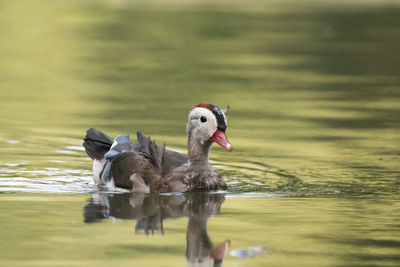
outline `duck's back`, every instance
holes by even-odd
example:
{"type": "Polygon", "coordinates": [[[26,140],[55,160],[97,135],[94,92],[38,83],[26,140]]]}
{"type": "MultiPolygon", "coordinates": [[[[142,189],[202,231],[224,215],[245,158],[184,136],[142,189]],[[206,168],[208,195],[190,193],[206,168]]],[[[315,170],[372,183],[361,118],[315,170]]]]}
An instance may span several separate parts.
{"type": "Polygon", "coordinates": [[[187,163],[188,163],[189,159],[187,156],[185,156],[178,152],[171,150],[166,149],[162,160],[162,176],[165,177],[175,169],[187,163]]]}

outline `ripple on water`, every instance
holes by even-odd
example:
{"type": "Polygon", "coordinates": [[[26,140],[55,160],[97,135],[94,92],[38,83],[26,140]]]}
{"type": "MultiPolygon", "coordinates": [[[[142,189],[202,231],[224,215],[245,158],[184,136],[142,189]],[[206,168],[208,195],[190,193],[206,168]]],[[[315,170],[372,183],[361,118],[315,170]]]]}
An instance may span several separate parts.
{"type": "Polygon", "coordinates": [[[0,168],[0,192],[12,192],[49,193],[89,193],[94,191],[94,185],[91,172],[86,170],[68,169],[56,168],[50,167],[40,170],[26,170],[26,168],[6,168],[11,167],[19,166],[19,164],[12,164],[11,166],[4,164],[2,168],[0,168]]]}
{"type": "MultiPolygon", "coordinates": [[[[296,175],[284,170],[272,167],[261,166],[258,168],[254,166],[250,169],[245,169],[239,163],[225,166],[220,165],[219,171],[226,180],[228,185],[228,190],[225,192],[231,197],[287,197],[291,196],[300,197],[330,196],[339,195],[353,195],[380,194],[391,191],[385,185],[375,184],[358,183],[354,181],[350,183],[326,181],[322,185],[313,177],[319,174],[314,171],[312,177],[307,176],[306,173],[296,173],[296,175]]],[[[93,182],[91,170],[70,168],[72,167],[63,168],[64,163],[69,162],[66,160],[48,160],[48,162],[53,162],[53,166],[38,169],[25,162],[3,163],[0,167],[0,192],[15,192],[78,193],[89,193],[97,190],[93,182]]],[[[82,162],[86,167],[86,160],[82,162]]],[[[107,188],[108,192],[114,189],[107,188]]]]}
{"type": "Polygon", "coordinates": [[[57,150],[53,151],[59,154],[76,154],[76,151],[66,150],[57,150]]]}
{"type": "MultiPolygon", "coordinates": [[[[388,192],[387,184],[367,184],[364,180],[347,182],[335,181],[335,173],[328,173],[324,170],[323,175],[316,169],[311,172],[306,170],[293,172],[272,166],[268,166],[264,164],[249,160],[238,162],[214,162],[213,166],[217,169],[226,180],[228,185],[227,194],[232,197],[305,197],[347,195],[380,194],[388,192]],[[327,179],[323,183],[319,182],[323,178],[327,179]]],[[[63,146],[65,150],[58,150],[61,156],[51,159],[40,159],[40,164],[22,161],[18,162],[6,162],[0,163],[0,192],[27,192],[68,193],[86,193],[98,190],[94,185],[90,168],[92,161],[81,152],[82,148],[77,146],[63,146]],[[70,158],[69,154],[73,154],[75,159],[70,158]],[[70,165],[72,161],[75,166],[70,165]]],[[[107,191],[120,192],[107,187],[107,191]]]]}

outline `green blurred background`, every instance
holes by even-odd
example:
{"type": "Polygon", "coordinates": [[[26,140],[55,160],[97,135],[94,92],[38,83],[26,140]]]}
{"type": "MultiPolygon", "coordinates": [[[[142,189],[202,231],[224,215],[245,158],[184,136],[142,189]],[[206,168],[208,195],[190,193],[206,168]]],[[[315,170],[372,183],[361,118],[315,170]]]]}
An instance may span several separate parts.
{"type": "MultiPolygon", "coordinates": [[[[239,265],[297,265],[299,256],[306,266],[399,265],[399,217],[400,101],[400,5],[398,1],[182,1],[127,1],[122,0],[86,1],[22,1],[0,1],[0,193],[15,193],[0,195],[3,218],[0,233],[15,245],[3,247],[2,252],[9,266],[17,264],[20,256],[8,252],[29,249],[25,264],[49,264],[48,257],[37,252],[48,248],[47,241],[21,246],[27,236],[17,234],[33,231],[43,237],[49,236],[46,224],[54,225],[53,233],[64,230],[51,214],[64,221],[79,221],[79,215],[59,214],[60,208],[79,214],[94,187],[91,178],[91,162],[80,147],[86,128],[95,127],[112,136],[140,130],[173,149],[186,151],[185,125],[188,112],[198,101],[209,102],[223,107],[229,104],[227,135],[234,147],[232,154],[215,147],[211,153],[211,161],[226,179],[230,187],[227,193],[240,198],[228,198],[222,207],[222,214],[213,230],[221,241],[227,237],[246,246],[260,243],[276,252],[255,262],[243,261],[239,265]],[[297,235],[285,235],[300,222],[305,226],[297,235]],[[260,223],[253,225],[247,218],[254,218],[260,223]],[[255,233],[264,232],[261,243],[255,233]],[[36,216],[46,213],[46,222],[36,216]],[[19,218],[28,218],[18,225],[19,218]],[[272,222],[267,214],[273,214],[272,222]]],[[[89,245],[104,253],[101,242],[77,245],[76,238],[85,233],[89,241],[99,236],[84,224],[78,223],[78,231],[60,236],[58,245],[73,249],[69,252],[77,261],[61,256],[61,250],[51,251],[61,266],[101,264],[80,248],[89,245]]],[[[169,252],[164,263],[174,265],[177,259],[183,260],[184,242],[177,241],[185,231],[185,222],[181,220],[179,229],[171,235],[172,242],[181,248],[169,252]]],[[[121,227],[115,226],[118,238],[112,239],[111,254],[119,249],[119,241],[132,242],[121,227]]],[[[96,226],[100,232],[113,236],[108,222],[96,226]]],[[[124,249],[121,265],[136,260],[124,249]]],[[[101,253],[103,265],[110,264],[107,254],[101,253]]],[[[151,247],[142,250],[152,256],[155,251],[151,247]]]]}

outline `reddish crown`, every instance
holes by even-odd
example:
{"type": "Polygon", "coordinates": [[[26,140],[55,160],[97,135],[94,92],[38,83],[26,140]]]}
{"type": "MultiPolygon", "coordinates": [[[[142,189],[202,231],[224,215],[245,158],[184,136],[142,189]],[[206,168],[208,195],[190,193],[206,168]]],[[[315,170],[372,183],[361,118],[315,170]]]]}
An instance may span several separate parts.
{"type": "Polygon", "coordinates": [[[208,110],[212,111],[212,106],[213,105],[209,104],[203,102],[202,102],[198,103],[198,104],[194,106],[194,108],[198,107],[205,108],[210,109],[208,110]]]}

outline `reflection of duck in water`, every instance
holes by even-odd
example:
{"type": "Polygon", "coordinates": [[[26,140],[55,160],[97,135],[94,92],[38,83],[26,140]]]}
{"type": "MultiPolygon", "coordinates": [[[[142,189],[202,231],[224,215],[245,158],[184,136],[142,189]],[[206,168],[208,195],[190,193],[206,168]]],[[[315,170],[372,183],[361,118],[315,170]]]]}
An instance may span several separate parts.
{"type": "Polygon", "coordinates": [[[144,193],[155,192],[181,192],[208,191],[226,189],[227,185],[222,177],[213,169],[208,160],[208,153],[214,141],[231,152],[232,146],[228,141],[225,134],[227,122],[224,112],[215,105],[200,103],[191,110],[186,127],[188,138],[188,157],[177,152],[165,149],[165,144],[159,146],[151,139],[138,132],[137,137],[138,144],[130,142],[128,135],[119,136],[115,140],[97,130],[92,128],[87,131],[83,145],[87,153],[93,160],[93,170],[94,178],[97,184],[103,184],[110,183],[114,186],[144,193]]]}
{"type": "Polygon", "coordinates": [[[229,240],[215,246],[214,247],[207,232],[207,226],[208,218],[219,214],[220,208],[225,199],[224,195],[220,194],[193,193],[182,195],[155,195],[133,194],[94,194],[84,209],[85,222],[88,223],[98,222],[103,219],[108,218],[127,219],[138,220],[134,231],[139,232],[143,231],[146,235],[153,232],[164,233],[163,226],[163,220],[170,218],[188,217],[186,258],[189,266],[219,266],[222,262],[225,251],[229,245],[229,240]]]}

